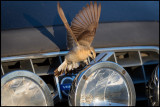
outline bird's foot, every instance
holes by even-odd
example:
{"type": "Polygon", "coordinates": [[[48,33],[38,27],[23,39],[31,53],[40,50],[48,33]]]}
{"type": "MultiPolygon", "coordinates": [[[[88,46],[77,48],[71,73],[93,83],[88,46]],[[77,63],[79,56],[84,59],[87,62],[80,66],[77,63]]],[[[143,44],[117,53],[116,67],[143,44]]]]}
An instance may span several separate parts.
{"type": "Polygon", "coordinates": [[[89,64],[87,59],[83,61],[85,62],[84,63],[87,65],[89,64]]]}

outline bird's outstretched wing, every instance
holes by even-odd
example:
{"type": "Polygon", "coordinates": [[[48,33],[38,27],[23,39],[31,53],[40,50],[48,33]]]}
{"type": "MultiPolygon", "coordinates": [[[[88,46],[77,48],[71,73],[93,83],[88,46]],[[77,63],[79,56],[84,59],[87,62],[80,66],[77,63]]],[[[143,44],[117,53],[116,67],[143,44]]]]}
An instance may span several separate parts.
{"type": "Polygon", "coordinates": [[[74,34],[72,30],[69,25],[67,20],[61,7],[59,1],[57,4],[57,8],[59,15],[63,22],[67,30],[70,34],[74,40],[77,45],[79,45],[77,41],[77,39],[74,34]]]}
{"type": "MultiPolygon", "coordinates": [[[[101,4],[97,5],[96,1],[95,3],[94,1],[94,5],[91,1],[90,6],[88,3],[85,8],[84,6],[83,8],[75,17],[72,21],[71,24],[71,29],[75,35],[76,38],[79,44],[84,45],[88,45],[90,46],[94,38],[96,32],[96,28],[97,28],[100,16],[101,10],[101,4]]],[[[67,37],[67,44],[68,48],[72,48],[75,42],[74,41],[70,32],[68,32],[67,37]]]]}

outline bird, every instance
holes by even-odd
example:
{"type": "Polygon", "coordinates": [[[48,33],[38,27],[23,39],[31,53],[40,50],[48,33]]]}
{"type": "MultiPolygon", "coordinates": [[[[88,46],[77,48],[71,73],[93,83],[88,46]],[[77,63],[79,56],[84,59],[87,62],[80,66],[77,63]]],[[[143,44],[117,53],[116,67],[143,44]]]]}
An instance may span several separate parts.
{"type": "Polygon", "coordinates": [[[97,2],[94,2],[94,5],[91,1],[89,6],[89,4],[87,4],[85,8],[84,6],[79,12],[73,19],[71,23],[71,27],[69,24],[61,7],[59,2],[57,2],[57,9],[60,17],[64,25],[67,30],[67,46],[70,51],[65,56],[65,58],[62,64],[55,70],[54,69],[54,74],[55,76],[59,76],[65,72],[65,75],[67,72],[65,71],[70,71],[79,67],[80,63],[80,62],[84,62],[87,66],[88,64],[88,60],[87,60],[89,57],[95,61],[96,55],[95,49],[91,46],[91,44],[95,36],[99,21],[100,17],[101,9],[101,3],[97,4],[97,2]]]}

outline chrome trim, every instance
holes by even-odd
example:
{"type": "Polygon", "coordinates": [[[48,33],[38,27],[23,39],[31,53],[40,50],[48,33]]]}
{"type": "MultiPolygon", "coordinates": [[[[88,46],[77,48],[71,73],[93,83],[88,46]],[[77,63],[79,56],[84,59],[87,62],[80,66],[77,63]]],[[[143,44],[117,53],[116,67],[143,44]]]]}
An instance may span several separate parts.
{"type": "Polygon", "coordinates": [[[1,71],[3,74],[4,76],[4,70],[2,66],[2,63],[1,66],[1,71]]]}
{"type": "Polygon", "coordinates": [[[62,96],[60,88],[59,81],[58,77],[55,77],[56,81],[57,88],[60,101],[62,100],[62,96]]]}
{"type": "Polygon", "coordinates": [[[115,52],[108,52],[108,54],[100,61],[105,61],[109,59],[114,53],[115,52]]]}
{"type": "Polygon", "coordinates": [[[138,51],[138,53],[140,60],[141,66],[143,63],[140,51],[138,51]]]}
{"type": "MultiPolygon", "coordinates": [[[[59,80],[57,76],[56,78],[55,76],[56,82],[57,86],[56,84],[57,88],[60,101],[61,99],[62,101],[62,94],[60,88],[59,80]]],[[[61,64],[62,64],[62,60],[61,56],[58,56],[59,59],[61,64]]]]}
{"type": "Polygon", "coordinates": [[[91,65],[95,63],[96,62],[98,62],[102,60],[104,56],[105,57],[108,53],[109,52],[105,52],[98,54],[98,56],[96,56],[95,61],[92,60],[89,64],[91,65]]]}
{"type": "Polygon", "coordinates": [[[33,64],[32,59],[30,59],[30,61],[32,68],[33,72],[35,73],[34,65],[33,64]]]}
{"type": "Polygon", "coordinates": [[[117,62],[118,64],[117,59],[114,51],[114,57],[116,64],[117,62]]]}
{"type": "Polygon", "coordinates": [[[59,56],[60,63],[62,63],[62,58],[59,56]]]}
{"type": "MultiPolygon", "coordinates": [[[[62,63],[62,58],[61,56],[67,55],[68,51],[62,51],[60,52],[55,52],[43,53],[33,54],[23,55],[17,56],[5,57],[1,57],[1,70],[2,74],[4,75],[3,65],[2,63],[5,62],[13,61],[26,60],[30,60],[32,67],[32,69],[34,69],[32,59],[41,58],[53,57],[57,57],[58,55],[60,63],[62,63]]],[[[141,65],[144,65],[143,64],[140,52],[143,51],[153,51],[158,53],[159,55],[159,47],[157,46],[129,46],[127,47],[117,47],[105,48],[101,48],[95,49],[96,53],[108,53],[113,52],[114,58],[116,63],[118,63],[117,60],[115,53],[116,52],[131,51],[138,51],[141,63],[141,65]]],[[[59,98],[60,100],[64,99],[62,97],[61,89],[60,91],[59,79],[55,77],[54,77],[55,79],[58,92],[59,98]]],[[[146,78],[145,73],[144,66],[142,66],[143,73],[144,79],[146,83],[146,78]]],[[[35,70],[32,71],[35,73],[35,70]]]]}
{"type": "Polygon", "coordinates": [[[58,96],[58,92],[57,91],[52,94],[52,98],[53,100],[58,96]]]}
{"type": "Polygon", "coordinates": [[[96,55],[95,62],[93,60],[89,63],[91,65],[95,63],[96,62],[105,61],[106,61],[115,53],[113,52],[103,52],[105,53],[100,53],[97,57],[96,55]]]}
{"type": "MultiPolygon", "coordinates": [[[[59,52],[54,52],[44,53],[34,54],[22,55],[18,56],[4,57],[1,58],[1,62],[15,61],[20,60],[31,59],[40,58],[49,57],[62,56],[67,54],[69,52],[67,51],[63,51],[59,52]]],[[[109,52],[113,51],[111,52],[126,51],[130,51],[143,50],[148,51],[148,50],[157,52],[159,55],[159,47],[157,46],[130,46],[126,47],[120,47],[104,48],[98,48],[94,50],[98,53],[105,52],[109,52]]]]}
{"type": "MultiPolygon", "coordinates": [[[[142,70],[145,82],[145,86],[147,84],[146,79],[147,81],[146,76],[144,66],[142,66],[142,70]]],[[[139,56],[141,65],[143,65],[143,63],[140,51],[138,51],[139,56]]]]}
{"type": "Polygon", "coordinates": [[[126,47],[119,47],[105,48],[99,48],[94,50],[97,52],[105,52],[112,51],[116,52],[123,51],[130,51],[143,50],[144,51],[145,50],[146,51],[151,50],[157,52],[159,55],[159,47],[157,46],[130,46],[126,47]]]}
{"type": "Polygon", "coordinates": [[[149,101],[152,107],[153,106],[159,106],[159,75],[158,77],[159,69],[159,65],[157,65],[157,66],[152,73],[151,77],[150,78],[148,86],[149,88],[148,93],[149,91],[148,95],[149,93],[149,101]]]}

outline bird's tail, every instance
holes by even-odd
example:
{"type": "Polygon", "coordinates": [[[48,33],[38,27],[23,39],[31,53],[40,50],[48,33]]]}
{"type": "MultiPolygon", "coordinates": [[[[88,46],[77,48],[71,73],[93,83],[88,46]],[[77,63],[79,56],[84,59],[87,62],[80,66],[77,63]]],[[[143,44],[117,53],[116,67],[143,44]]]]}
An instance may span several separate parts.
{"type": "Polygon", "coordinates": [[[66,72],[67,65],[67,61],[66,60],[54,71],[54,75],[57,76],[61,75],[65,70],[66,72]]]}

